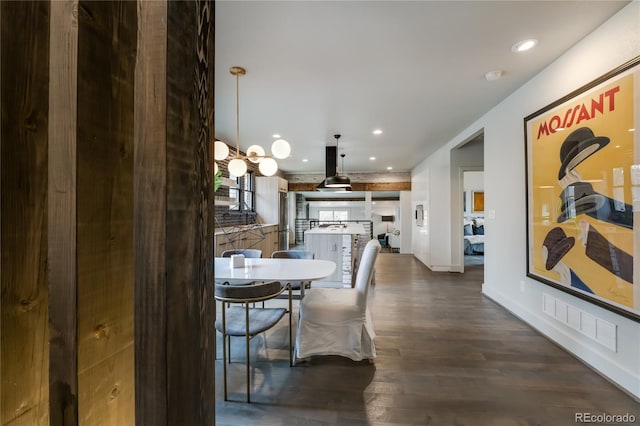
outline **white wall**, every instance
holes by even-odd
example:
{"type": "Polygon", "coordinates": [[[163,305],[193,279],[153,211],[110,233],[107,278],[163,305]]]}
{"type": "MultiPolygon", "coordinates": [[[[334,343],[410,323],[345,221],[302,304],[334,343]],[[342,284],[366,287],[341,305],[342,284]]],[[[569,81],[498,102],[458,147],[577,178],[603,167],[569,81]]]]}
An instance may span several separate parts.
{"type": "MultiPolygon", "coordinates": [[[[451,269],[453,256],[450,247],[453,222],[458,228],[460,209],[453,209],[450,197],[452,181],[451,174],[450,151],[484,129],[484,166],[485,212],[495,212],[495,219],[485,214],[486,240],[484,294],[496,301],[636,397],[640,399],[640,324],[610,311],[526,277],[525,168],[523,119],[527,116],[640,54],[640,2],[634,1],[472,125],[412,171],[412,206],[423,203],[429,219],[423,228],[412,225],[413,250],[416,257],[433,270],[451,269]],[[546,315],[542,310],[543,293],[616,325],[618,347],[613,351],[546,315]]],[[[636,260],[633,268],[640,268],[640,262],[636,260]]]]}
{"type": "Polygon", "coordinates": [[[412,227],[414,215],[412,207],[411,191],[400,191],[399,225],[398,228],[400,231],[399,241],[400,239],[400,253],[412,253],[412,227]]]}

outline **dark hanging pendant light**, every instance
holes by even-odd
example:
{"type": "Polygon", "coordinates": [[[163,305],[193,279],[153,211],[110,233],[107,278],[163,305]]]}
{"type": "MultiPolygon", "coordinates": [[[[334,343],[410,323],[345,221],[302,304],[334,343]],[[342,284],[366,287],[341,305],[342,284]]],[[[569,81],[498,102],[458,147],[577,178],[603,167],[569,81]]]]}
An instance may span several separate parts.
{"type": "MultiPolygon", "coordinates": [[[[349,188],[346,190],[351,190],[351,186],[350,177],[340,174],[337,165],[336,167],[336,175],[329,177],[327,177],[325,181],[324,186],[328,188],[349,188]]],[[[336,152],[338,149],[339,138],[341,137],[340,133],[333,136],[336,140],[336,152]]],[[[345,154],[340,154],[343,162],[343,168],[344,166],[344,158],[345,154]]]]}

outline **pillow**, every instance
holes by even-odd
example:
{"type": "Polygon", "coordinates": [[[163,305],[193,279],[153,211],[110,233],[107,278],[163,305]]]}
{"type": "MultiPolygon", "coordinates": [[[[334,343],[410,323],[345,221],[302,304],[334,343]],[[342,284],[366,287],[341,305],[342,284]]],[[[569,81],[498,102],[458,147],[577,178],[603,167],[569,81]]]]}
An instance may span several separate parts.
{"type": "Polygon", "coordinates": [[[473,235],[472,225],[471,224],[467,224],[465,225],[464,226],[464,235],[466,236],[473,235]]]}
{"type": "Polygon", "coordinates": [[[480,226],[474,226],[473,229],[473,234],[476,235],[484,235],[484,226],[482,225],[480,226]]]}
{"type": "Polygon", "coordinates": [[[484,218],[475,218],[474,221],[475,225],[479,227],[484,225],[484,218]]]}

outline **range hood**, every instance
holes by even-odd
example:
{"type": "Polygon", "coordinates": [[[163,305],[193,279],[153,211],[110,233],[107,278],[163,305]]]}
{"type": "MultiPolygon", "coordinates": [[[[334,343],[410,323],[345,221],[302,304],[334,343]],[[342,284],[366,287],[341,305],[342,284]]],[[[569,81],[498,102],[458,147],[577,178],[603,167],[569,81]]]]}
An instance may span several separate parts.
{"type": "Polygon", "coordinates": [[[337,147],[331,146],[327,146],[325,154],[325,178],[320,184],[316,186],[316,191],[329,192],[350,192],[352,191],[351,187],[329,187],[325,186],[326,182],[326,178],[335,177],[337,172],[337,147]]]}
{"type": "MultiPolygon", "coordinates": [[[[341,136],[339,133],[333,136],[336,140],[336,146],[327,146],[325,156],[325,178],[316,188],[317,191],[332,192],[351,192],[352,190],[349,177],[339,175],[337,161],[338,141],[341,136]]],[[[343,153],[341,157],[345,157],[343,153]]]]}

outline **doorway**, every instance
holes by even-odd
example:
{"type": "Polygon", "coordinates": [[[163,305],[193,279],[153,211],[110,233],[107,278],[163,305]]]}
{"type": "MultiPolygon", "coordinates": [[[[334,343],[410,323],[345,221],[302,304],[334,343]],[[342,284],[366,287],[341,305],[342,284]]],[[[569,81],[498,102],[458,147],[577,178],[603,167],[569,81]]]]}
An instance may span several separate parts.
{"type": "Polygon", "coordinates": [[[484,239],[485,235],[484,230],[484,171],[463,171],[463,251],[464,267],[484,265],[484,258],[485,250],[484,239]]]}
{"type": "Polygon", "coordinates": [[[465,268],[484,269],[485,258],[484,229],[484,203],[485,199],[484,182],[484,133],[482,129],[465,141],[450,151],[451,165],[451,272],[465,273],[465,268]]]}

